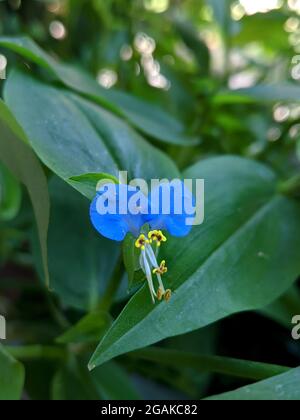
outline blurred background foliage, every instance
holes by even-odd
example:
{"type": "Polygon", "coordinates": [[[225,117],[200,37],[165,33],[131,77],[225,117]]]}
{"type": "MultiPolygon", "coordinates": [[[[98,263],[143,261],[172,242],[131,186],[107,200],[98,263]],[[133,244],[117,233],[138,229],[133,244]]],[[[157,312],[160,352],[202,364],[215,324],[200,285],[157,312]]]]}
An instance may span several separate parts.
{"type": "MultiPolygon", "coordinates": [[[[184,124],[186,133],[199,141],[195,148],[181,148],[160,142],[159,147],[170,155],[181,169],[201,159],[219,154],[236,154],[269,163],[284,180],[299,172],[300,146],[300,0],[1,0],[0,5],[0,35],[10,36],[27,34],[51,55],[71,64],[85,68],[107,90],[120,89],[162,107],[184,124]]],[[[83,339],[69,329],[69,337],[61,333],[84,316],[81,294],[88,266],[91,278],[97,264],[97,253],[82,255],[80,245],[81,238],[93,244],[93,239],[85,237],[88,220],[80,218],[87,210],[87,203],[55,178],[50,182],[50,192],[55,220],[52,224],[49,239],[49,256],[57,283],[63,276],[67,264],[72,276],[63,284],[71,298],[63,302],[44,288],[38,280],[36,258],[38,250],[32,213],[28,197],[8,170],[0,164],[0,189],[0,313],[6,315],[9,323],[8,336],[9,344],[32,344],[27,353],[13,349],[12,354],[23,361],[28,372],[24,397],[33,399],[138,398],[137,388],[142,398],[198,398],[232,389],[249,382],[219,374],[201,374],[191,367],[160,365],[153,355],[123,356],[118,365],[113,362],[98,369],[93,376],[85,371],[86,360],[80,356],[82,344],[99,342],[99,331],[104,331],[111,322],[110,316],[94,316],[89,322],[90,332],[82,328],[83,339]],[[64,241],[60,228],[64,221],[63,215],[71,211],[73,205],[79,210],[65,226],[71,246],[64,241]],[[58,336],[67,347],[50,347],[58,336]],[[72,285],[72,278],[76,278],[77,290],[72,285]],[[72,233],[73,224],[79,229],[72,233]]],[[[235,315],[208,328],[164,341],[163,347],[202,354],[220,355],[292,366],[300,365],[299,345],[290,338],[290,315],[300,311],[299,290],[295,288],[273,306],[261,312],[235,315]]],[[[2,73],[17,65],[24,66],[24,60],[5,49],[0,49],[0,69],[2,73]]],[[[105,282],[111,275],[119,251],[102,244],[111,260],[100,276],[105,282]]],[[[125,279],[117,295],[112,311],[112,316],[118,313],[128,299],[125,279]]],[[[88,301],[83,306],[95,307],[96,302],[88,301]]]]}
{"type": "Polygon", "coordinates": [[[284,145],[284,154],[293,146],[299,130],[299,108],[297,102],[297,92],[285,91],[281,84],[300,78],[300,60],[297,56],[299,47],[300,26],[298,17],[299,5],[296,1],[215,1],[169,1],[165,0],[131,1],[72,0],[68,1],[25,1],[0,1],[1,23],[0,30],[4,35],[28,34],[48,51],[64,60],[84,67],[95,75],[101,85],[107,88],[116,87],[151,101],[158,102],[184,120],[188,129],[202,139],[202,148],[194,156],[195,160],[203,153],[236,153],[253,156],[263,156],[267,149],[272,151],[268,158],[277,159],[284,145]],[[265,83],[276,83],[278,92],[270,91],[253,92],[254,97],[259,96],[266,100],[283,99],[271,107],[262,103],[243,103],[228,92],[228,88],[237,89],[265,83]]]}

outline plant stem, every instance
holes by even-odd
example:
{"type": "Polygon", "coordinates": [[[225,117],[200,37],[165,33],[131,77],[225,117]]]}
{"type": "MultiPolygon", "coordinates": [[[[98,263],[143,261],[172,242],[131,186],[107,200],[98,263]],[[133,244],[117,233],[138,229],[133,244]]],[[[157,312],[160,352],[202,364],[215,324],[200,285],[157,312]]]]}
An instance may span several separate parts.
{"type": "Polygon", "coordinates": [[[162,365],[173,367],[188,367],[196,370],[202,373],[205,372],[210,372],[259,381],[284,373],[290,370],[290,368],[275,365],[267,364],[216,356],[202,355],[160,348],[151,347],[146,349],[140,350],[130,353],[130,356],[147,361],[156,362],[162,365]]]}
{"type": "Polygon", "coordinates": [[[51,346],[31,345],[33,346],[5,346],[5,350],[12,356],[17,359],[19,359],[23,361],[35,359],[63,360],[67,357],[67,353],[66,349],[61,347],[51,346]]]}

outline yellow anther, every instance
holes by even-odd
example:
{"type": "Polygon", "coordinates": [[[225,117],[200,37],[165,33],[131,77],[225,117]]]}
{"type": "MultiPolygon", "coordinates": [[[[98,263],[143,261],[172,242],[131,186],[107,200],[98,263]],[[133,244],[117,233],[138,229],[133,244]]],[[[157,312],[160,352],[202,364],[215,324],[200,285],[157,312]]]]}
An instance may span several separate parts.
{"type": "Polygon", "coordinates": [[[146,243],[147,244],[149,244],[149,241],[144,234],[141,234],[137,240],[136,240],[135,244],[136,248],[140,248],[141,250],[145,250],[146,243]]]}
{"type": "Polygon", "coordinates": [[[158,247],[159,246],[161,245],[161,242],[166,242],[167,240],[167,238],[163,235],[162,231],[158,230],[153,230],[148,233],[148,237],[150,241],[150,243],[155,242],[156,242],[158,247]]]}
{"type": "Polygon", "coordinates": [[[173,292],[169,289],[167,290],[166,291],[163,297],[165,298],[163,299],[167,302],[171,299],[172,293],[173,292]]]}
{"type": "Polygon", "coordinates": [[[164,292],[160,286],[159,289],[157,291],[157,298],[160,302],[161,301],[164,295],[164,292]]]}
{"type": "Polygon", "coordinates": [[[166,262],[167,261],[163,260],[160,265],[160,267],[156,268],[153,270],[153,274],[159,274],[163,275],[163,274],[167,273],[168,269],[166,266],[166,262]]]}

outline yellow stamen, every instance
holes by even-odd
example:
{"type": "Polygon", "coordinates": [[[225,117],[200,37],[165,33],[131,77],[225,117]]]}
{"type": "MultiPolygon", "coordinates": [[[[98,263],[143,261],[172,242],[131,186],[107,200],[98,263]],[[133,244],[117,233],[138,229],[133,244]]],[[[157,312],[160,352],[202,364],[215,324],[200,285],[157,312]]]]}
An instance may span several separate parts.
{"type": "Polygon", "coordinates": [[[137,240],[136,240],[135,244],[136,248],[140,248],[141,250],[145,250],[145,245],[149,243],[149,241],[144,234],[141,234],[137,240]]]}
{"type": "Polygon", "coordinates": [[[150,243],[155,242],[156,242],[158,247],[160,246],[162,242],[166,242],[167,240],[167,238],[163,235],[162,231],[158,230],[153,230],[148,233],[148,237],[150,241],[150,243]]]}
{"type": "Polygon", "coordinates": [[[160,302],[161,301],[164,295],[164,293],[161,287],[160,286],[157,292],[157,298],[160,302]]]}
{"type": "Polygon", "coordinates": [[[159,274],[163,275],[163,274],[167,273],[168,269],[166,266],[166,262],[167,261],[163,260],[160,265],[160,267],[156,268],[153,270],[153,274],[159,274]]]}
{"type": "Polygon", "coordinates": [[[173,292],[169,289],[167,290],[166,291],[163,297],[165,298],[163,299],[167,302],[171,299],[172,293],[173,292]]]}

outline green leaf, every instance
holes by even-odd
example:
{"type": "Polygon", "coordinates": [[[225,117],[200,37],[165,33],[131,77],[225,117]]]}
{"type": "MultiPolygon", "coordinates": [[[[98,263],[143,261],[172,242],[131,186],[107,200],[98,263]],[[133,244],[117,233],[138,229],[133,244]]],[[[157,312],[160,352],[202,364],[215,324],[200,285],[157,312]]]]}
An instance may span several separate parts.
{"type": "Polygon", "coordinates": [[[32,147],[43,162],[53,171],[64,179],[85,173],[102,171],[116,173],[117,167],[113,159],[107,151],[103,142],[89,122],[76,106],[59,90],[43,84],[20,72],[13,72],[5,85],[5,100],[24,130],[32,147]]]}
{"type": "Polygon", "coordinates": [[[115,322],[102,341],[91,359],[90,369],[120,354],[144,347],[168,337],[185,333],[208,325],[233,313],[265,307],[287,290],[296,279],[300,271],[300,209],[297,203],[276,193],[277,179],[273,172],[263,165],[241,158],[228,156],[209,159],[194,166],[185,172],[185,178],[204,179],[206,192],[206,219],[202,226],[194,227],[190,235],[182,239],[169,239],[165,257],[169,270],[165,278],[165,284],[174,291],[169,303],[163,302],[152,305],[146,285],[132,298],[115,322]]]}
{"type": "Polygon", "coordinates": [[[136,351],[130,354],[132,357],[144,360],[158,363],[161,365],[177,368],[186,368],[188,367],[201,373],[210,372],[255,380],[260,380],[272,377],[287,372],[291,368],[243,360],[207,355],[202,355],[174,350],[170,350],[152,347],[136,351]]]}
{"type": "Polygon", "coordinates": [[[15,118],[9,109],[1,99],[0,101],[0,110],[1,120],[4,121],[9,128],[15,135],[18,139],[22,140],[24,143],[29,144],[28,140],[23,130],[16,120],[15,118]]]}
{"type": "Polygon", "coordinates": [[[117,164],[119,169],[128,171],[128,178],[144,178],[148,180],[161,177],[175,177],[180,175],[175,165],[167,156],[150,145],[137,133],[128,125],[114,115],[93,103],[73,94],[68,94],[71,99],[85,115],[91,124],[104,141],[107,148],[117,164]]]}
{"type": "Polygon", "coordinates": [[[72,177],[69,179],[69,183],[75,187],[75,189],[78,184],[80,184],[80,189],[83,194],[88,198],[91,200],[94,198],[98,183],[103,180],[112,182],[117,184],[120,181],[116,178],[108,174],[100,173],[94,174],[96,173],[91,173],[89,174],[85,174],[78,176],[72,177]]]}
{"type": "MultiPolygon", "coordinates": [[[[157,140],[161,140],[165,142],[179,146],[194,146],[199,144],[199,139],[190,137],[184,132],[184,128],[182,124],[179,120],[168,114],[157,106],[136,98],[124,92],[110,90],[106,92],[107,99],[120,108],[123,115],[135,127],[145,134],[157,140]]],[[[93,100],[98,97],[92,96],[93,100]]]]}
{"type": "Polygon", "coordinates": [[[95,312],[91,312],[80,320],[77,324],[73,326],[62,335],[58,337],[56,341],[61,344],[78,343],[91,343],[99,341],[99,338],[102,337],[111,324],[111,318],[109,314],[102,311],[96,310],[95,312]]]}
{"type": "Polygon", "coordinates": [[[5,221],[12,220],[18,213],[20,208],[21,202],[21,191],[20,184],[16,180],[6,168],[5,166],[0,163],[0,220],[5,221]]]}
{"type": "MultiPolygon", "coordinates": [[[[32,147],[43,162],[54,172],[68,182],[69,178],[83,174],[103,172],[118,177],[119,170],[127,170],[132,177],[141,177],[148,179],[159,177],[175,176],[179,173],[173,162],[164,154],[149,144],[125,123],[117,117],[94,104],[68,93],[46,85],[20,72],[13,72],[6,83],[5,92],[5,98],[8,105],[23,128],[32,147]]],[[[86,186],[71,181],[71,184],[84,194],[86,193],[86,186]]]]}
{"type": "Polygon", "coordinates": [[[243,95],[253,98],[260,101],[267,102],[287,101],[298,102],[300,99],[300,89],[299,85],[287,82],[282,84],[259,85],[249,88],[245,88],[232,91],[232,93],[239,95],[237,96],[243,95]]]}
{"type": "Polygon", "coordinates": [[[300,367],[283,374],[261,382],[256,383],[252,385],[241,388],[235,391],[208,398],[208,400],[254,400],[277,401],[300,400],[300,390],[299,386],[300,376],[300,367]]]}
{"type": "Polygon", "coordinates": [[[33,207],[38,229],[39,241],[41,250],[45,281],[49,284],[48,259],[47,252],[47,238],[49,221],[50,207],[47,180],[39,161],[31,150],[23,141],[25,137],[20,127],[4,103],[0,100],[0,129],[1,133],[0,140],[0,159],[14,175],[18,180],[24,184],[28,191],[33,207]],[[19,137],[17,133],[22,133],[19,137]]]}
{"type": "Polygon", "coordinates": [[[20,37],[0,37],[0,45],[4,47],[12,50],[26,58],[41,66],[45,68],[50,68],[53,62],[54,62],[53,58],[46,53],[33,41],[29,37],[24,36],[20,37]]]}
{"type": "Polygon", "coordinates": [[[76,68],[59,63],[46,53],[28,37],[0,37],[0,46],[8,48],[39,65],[49,70],[66,86],[89,97],[127,119],[134,126],[144,133],[155,139],[169,143],[182,146],[192,146],[198,143],[198,139],[192,138],[185,134],[183,125],[174,117],[170,115],[157,105],[149,104],[142,100],[125,93],[115,90],[107,90],[101,87],[93,77],[76,68]]]}
{"type": "Polygon", "coordinates": [[[120,245],[101,236],[93,228],[89,219],[89,202],[64,182],[55,177],[51,181],[49,186],[52,208],[50,221],[48,245],[49,253],[49,267],[51,278],[51,287],[60,297],[64,304],[83,310],[93,310],[97,305],[99,298],[112,274],[120,253],[120,245]]]}
{"type": "Polygon", "coordinates": [[[21,396],[23,390],[25,377],[25,373],[23,365],[17,361],[7,353],[4,347],[0,344],[0,368],[1,372],[0,379],[0,400],[20,400],[21,396]]]}

